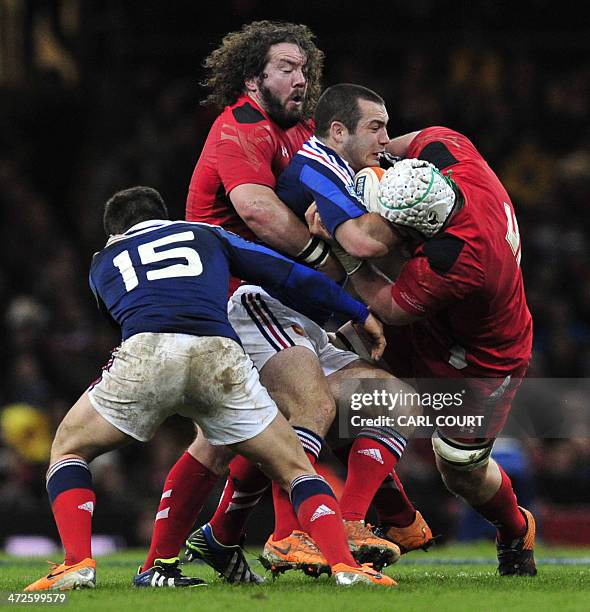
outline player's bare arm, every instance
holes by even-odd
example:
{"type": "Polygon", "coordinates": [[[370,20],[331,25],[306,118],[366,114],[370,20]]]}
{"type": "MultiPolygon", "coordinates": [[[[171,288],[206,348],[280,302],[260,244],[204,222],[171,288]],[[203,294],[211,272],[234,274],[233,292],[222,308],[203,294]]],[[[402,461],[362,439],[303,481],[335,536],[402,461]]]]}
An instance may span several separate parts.
{"type": "Polygon", "coordinates": [[[297,255],[310,239],[309,231],[290,209],[285,206],[270,187],[256,184],[244,184],[236,187],[230,192],[230,198],[237,212],[248,226],[263,242],[288,254],[293,256],[297,255]]]}
{"type": "Polygon", "coordinates": [[[314,202],[310,206],[305,213],[305,217],[310,234],[331,242],[335,238],[339,245],[351,255],[358,258],[363,259],[382,257],[390,253],[393,246],[399,242],[399,238],[391,226],[380,215],[371,213],[343,222],[335,231],[336,236],[332,237],[324,225],[314,202]]]}
{"type": "Polygon", "coordinates": [[[363,301],[368,304],[373,312],[385,323],[389,325],[407,325],[420,320],[421,317],[407,312],[403,309],[393,300],[391,292],[393,284],[370,265],[365,264],[349,277],[351,280],[354,288],[363,301]]]}
{"type": "MultiPolygon", "coordinates": [[[[310,241],[310,231],[296,216],[277,196],[271,188],[263,185],[253,184],[244,184],[236,187],[230,192],[229,196],[235,209],[243,220],[262,242],[293,257],[297,257],[310,241]]],[[[339,280],[344,277],[344,272],[334,256],[329,253],[327,259],[317,268],[332,278],[339,280]]]]}
{"type": "Polygon", "coordinates": [[[397,237],[390,224],[378,214],[369,213],[342,223],[335,231],[335,237],[338,242],[349,254],[362,259],[366,259],[386,256],[398,241],[397,237]]]}
{"type": "Polygon", "coordinates": [[[368,338],[370,339],[371,345],[371,357],[374,361],[378,361],[382,356],[386,345],[386,341],[383,332],[383,327],[380,321],[370,313],[363,325],[363,330],[368,338]]]}
{"type": "Polygon", "coordinates": [[[411,143],[414,139],[419,134],[421,130],[419,130],[391,139],[385,147],[386,152],[396,156],[403,157],[407,157],[407,152],[411,143]]]}

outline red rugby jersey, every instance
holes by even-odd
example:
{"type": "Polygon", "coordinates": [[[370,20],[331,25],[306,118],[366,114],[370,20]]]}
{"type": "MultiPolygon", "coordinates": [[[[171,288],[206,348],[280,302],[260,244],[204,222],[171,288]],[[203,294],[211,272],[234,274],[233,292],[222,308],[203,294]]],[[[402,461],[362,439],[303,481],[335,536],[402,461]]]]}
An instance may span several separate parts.
{"type": "Polygon", "coordinates": [[[452,218],[442,233],[422,244],[404,266],[392,290],[393,299],[402,308],[411,314],[426,315],[426,319],[412,327],[414,349],[425,368],[420,375],[436,372],[434,364],[443,361],[450,364],[467,376],[505,374],[527,363],[530,358],[532,343],[532,319],[526,303],[520,260],[520,237],[512,203],[500,181],[468,138],[443,126],[424,129],[413,141],[406,157],[426,159],[451,176],[463,193],[464,205],[452,218]]]}
{"type": "Polygon", "coordinates": [[[286,131],[271,121],[266,113],[247,95],[242,95],[234,105],[226,107],[213,124],[191,178],[186,207],[186,220],[204,222],[221,226],[248,239],[256,238],[234,209],[228,195],[235,186],[249,183],[264,185],[274,189],[277,178],[288,164],[291,158],[313,133],[313,121],[302,121],[286,131]]]}

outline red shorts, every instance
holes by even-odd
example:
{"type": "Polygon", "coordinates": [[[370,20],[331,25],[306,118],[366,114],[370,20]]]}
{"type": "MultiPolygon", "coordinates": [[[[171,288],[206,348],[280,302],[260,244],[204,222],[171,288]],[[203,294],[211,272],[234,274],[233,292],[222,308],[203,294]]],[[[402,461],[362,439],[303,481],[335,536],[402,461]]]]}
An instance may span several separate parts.
{"type": "Polygon", "coordinates": [[[431,355],[419,354],[413,347],[411,325],[386,329],[387,346],[383,358],[396,377],[414,379],[418,391],[421,395],[424,414],[429,416],[428,423],[438,428],[445,437],[467,440],[483,440],[497,437],[507,422],[513,400],[526,374],[528,362],[511,371],[500,373],[496,371],[470,367],[456,370],[442,355],[437,355],[434,347],[431,355]],[[432,401],[435,397],[440,399],[442,394],[457,401],[450,401],[445,405],[432,401]]]}

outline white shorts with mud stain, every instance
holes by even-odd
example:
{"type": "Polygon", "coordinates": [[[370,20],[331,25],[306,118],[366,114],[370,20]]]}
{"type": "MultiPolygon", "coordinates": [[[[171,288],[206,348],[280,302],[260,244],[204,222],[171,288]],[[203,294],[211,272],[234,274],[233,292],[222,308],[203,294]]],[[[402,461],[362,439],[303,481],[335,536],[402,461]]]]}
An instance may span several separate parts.
{"type": "Polygon", "coordinates": [[[90,401],[99,414],[119,430],[140,441],[149,441],[166,418],[175,413],[188,417],[198,423],[209,442],[215,445],[232,444],[252,438],[265,429],[277,415],[276,405],[260,382],[257,370],[240,345],[228,338],[215,336],[207,337],[170,333],[139,333],[126,340],[116,349],[100,380],[88,389],[90,401]]]}

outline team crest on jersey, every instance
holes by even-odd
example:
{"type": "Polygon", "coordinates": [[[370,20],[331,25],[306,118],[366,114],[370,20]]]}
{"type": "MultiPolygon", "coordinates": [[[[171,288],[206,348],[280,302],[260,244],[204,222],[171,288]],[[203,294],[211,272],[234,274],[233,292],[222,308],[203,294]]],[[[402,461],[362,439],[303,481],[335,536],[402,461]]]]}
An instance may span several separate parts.
{"type": "Polygon", "coordinates": [[[304,337],[306,336],[306,334],[303,328],[297,324],[295,324],[291,326],[292,330],[297,334],[304,337]]]}

